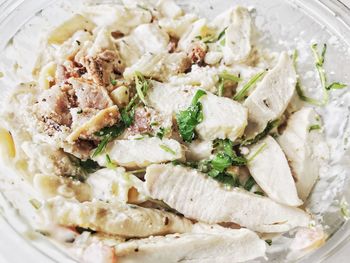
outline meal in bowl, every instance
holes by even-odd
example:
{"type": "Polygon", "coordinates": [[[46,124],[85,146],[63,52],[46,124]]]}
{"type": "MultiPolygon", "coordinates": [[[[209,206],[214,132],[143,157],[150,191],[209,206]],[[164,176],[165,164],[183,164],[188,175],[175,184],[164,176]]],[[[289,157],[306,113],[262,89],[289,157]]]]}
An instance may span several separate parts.
{"type": "Polygon", "coordinates": [[[19,85],[6,100],[2,118],[5,127],[9,132],[2,131],[3,145],[7,145],[11,162],[25,179],[35,217],[33,224],[36,230],[49,237],[82,262],[159,262],[243,262],[266,257],[266,248],[274,246],[274,240],[286,233],[292,233],[291,251],[305,251],[322,245],[326,238],[320,223],[304,206],[322,168],[329,159],[328,147],[324,138],[321,118],[311,106],[327,105],[331,90],[346,88],[341,82],[329,83],[324,68],[327,46],[311,45],[324,96],[321,100],[308,97],[297,74],[298,52],[290,49],[279,53],[269,51],[257,44],[258,34],[250,8],[234,6],[210,21],[195,14],[187,13],[172,0],[146,2],[126,1],[125,5],[116,4],[87,6],[48,33],[33,73],[33,81],[19,85]]]}

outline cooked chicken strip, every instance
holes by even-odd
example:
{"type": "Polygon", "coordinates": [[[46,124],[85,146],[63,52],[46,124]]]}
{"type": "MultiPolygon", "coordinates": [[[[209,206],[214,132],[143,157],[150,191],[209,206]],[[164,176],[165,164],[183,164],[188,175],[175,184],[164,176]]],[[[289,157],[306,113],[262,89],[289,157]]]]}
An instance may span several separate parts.
{"type": "Polygon", "coordinates": [[[246,61],[251,52],[252,48],[251,40],[252,34],[252,24],[250,14],[247,8],[241,7],[237,7],[231,14],[233,21],[229,24],[225,34],[225,45],[223,49],[223,52],[225,64],[230,65],[232,64],[246,61]]]}
{"type": "MultiPolygon", "coordinates": [[[[208,92],[207,94],[201,98],[202,108],[204,118],[202,122],[196,127],[196,131],[202,140],[214,140],[218,138],[222,139],[227,138],[234,141],[242,135],[247,124],[247,110],[240,104],[230,99],[216,96],[208,92]]],[[[169,86],[156,82],[152,82],[152,88],[148,91],[147,98],[148,104],[160,112],[169,115],[173,115],[189,107],[195,93],[199,89],[189,86],[169,86]]]]}
{"type": "Polygon", "coordinates": [[[87,185],[90,186],[92,198],[102,201],[107,202],[112,202],[116,201],[124,203],[140,203],[146,201],[146,192],[143,181],[134,175],[126,172],[125,168],[117,167],[113,169],[104,168],[106,169],[101,169],[89,175],[88,179],[86,181],[87,185]]]}
{"type": "Polygon", "coordinates": [[[307,226],[310,220],[310,216],[302,210],[295,208],[282,205],[275,202],[268,198],[253,194],[239,188],[229,189],[225,189],[216,181],[193,169],[180,166],[175,166],[171,164],[164,164],[160,165],[152,165],[147,168],[146,175],[146,186],[151,197],[155,199],[161,200],[187,217],[209,223],[233,222],[258,232],[281,232],[288,231],[298,226],[307,226]]]}
{"type": "Polygon", "coordinates": [[[147,53],[141,57],[139,61],[130,67],[126,69],[123,75],[127,79],[133,79],[135,71],[141,72],[144,76],[161,81],[167,81],[170,76],[181,74],[191,67],[191,62],[187,56],[187,54],[183,52],[168,54],[170,53],[161,53],[157,54],[147,53]]]}
{"type": "Polygon", "coordinates": [[[266,245],[264,241],[260,239],[255,233],[247,229],[241,229],[237,230],[224,228],[219,226],[213,226],[201,224],[196,224],[191,232],[182,234],[168,235],[164,237],[151,237],[147,239],[135,240],[129,241],[115,246],[115,250],[118,263],[125,263],[141,262],[146,263],[176,263],[180,262],[185,263],[207,263],[218,262],[223,263],[244,262],[265,256],[266,245]]]}
{"type": "Polygon", "coordinates": [[[319,175],[320,168],[329,158],[329,149],[322,133],[319,129],[320,127],[320,118],[312,108],[303,108],[292,115],[288,121],[287,126],[282,135],[277,140],[285,153],[291,165],[293,176],[295,177],[298,193],[301,199],[306,200],[319,175]],[[311,129],[313,125],[316,129],[311,129]]]}
{"type": "Polygon", "coordinates": [[[126,237],[147,237],[153,235],[161,235],[173,233],[182,233],[191,231],[192,225],[191,221],[171,213],[154,209],[144,208],[134,205],[130,205],[117,202],[107,203],[99,201],[95,201],[80,203],[73,200],[64,199],[60,197],[56,197],[45,202],[42,211],[47,222],[55,223],[60,225],[72,227],[78,226],[91,229],[98,232],[102,232],[106,234],[115,235],[126,237]]]}
{"type": "Polygon", "coordinates": [[[282,150],[276,141],[271,136],[270,135],[255,145],[250,147],[250,154],[248,160],[251,156],[252,160],[248,164],[248,168],[251,174],[257,183],[268,196],[273,200],[279,203],[291,206],[298,206],[302,204],[302,202],[299,198],[293,177],[287,160],[282,150]]]}
{"type": "Polygon", "coordinates": [[[113,103],[108,94],[108,93],[104,87],[96,85],[90,82],[86,81],[82,79],[74,79],[72,78],[68,80],[72,85],[77,97],[78,104],[81,109],[90,108],[99,109],[101,110],[113,106],[113,103]]]}
{"type": "Polygon", "coordinates": [[[286,52],[281,54],[278,63],[273,70],[271,70],[257,86],[253,93],[248,97],[244,103],[244,106],[248,108],[249,116],[249,123],[246,132],[249,138],[256,135],[264,130],[268,122],[278,119],[283,114],[292,98],[295,91],[296,81],[296,74],[292,59],[291,59],[286,52]]]}
{"type": "Polygon", "coordinates": [[[169,38],[168,34],[157,25],[152,23],[153,24],[143,24],[135,28],[130,35],[116,40],[117,47],[121,56],[125,63],[127,67],[129,67],[136,63],[139,60],[143,54],[149,53],[156,54],[162,53],[166,50],[169,43],[169,38]],[[147,41],[144,40],[147,39],[147,41]]]}
{"type": "Polygon", "coordinates": [[[214,147],[213,146],[213,142],[211,141],[201,141],[197,140],[187,145],[188,148],[186,152],[186,159],[192,161],[199,161],[204,159],[208,159],[212,153],[214,147]]]}
{"type": "Polygon", "coordinates": [[[71,126],[72,118],[69,110],[71,102],[71,98],[74,92],[69,86],[62,86],[56,85],[49,89],[42,92],[38,99],[38,104],[34,105],[34,110],[38,118],[44,122],[50,128],[51,123],[54,123],[59,126],[60,125],[71,126]]]}
{"type": "MultiPolygon", "coordinates": [[[[184,152],[181,146],[177,141],[170,139],[160,139],[156,137],[146,137],[142,139],[124,140],[116,140],[108,144],[106,148],[106,153],[108,153],[111,160],[118,165],[129,168],[146,167],[151,164],[156,163],[161,163],[181,159],[184,157],[184,152]]],[[[96,157],[96,161],[102,166],[107,166],[107,161],[105,155],[102,154],[96,157]]]]}

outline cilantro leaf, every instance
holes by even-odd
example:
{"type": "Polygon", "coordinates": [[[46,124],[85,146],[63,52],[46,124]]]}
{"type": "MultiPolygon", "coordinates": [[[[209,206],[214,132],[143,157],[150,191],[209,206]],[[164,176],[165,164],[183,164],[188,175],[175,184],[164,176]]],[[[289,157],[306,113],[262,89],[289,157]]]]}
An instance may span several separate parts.
{"type": "Polygon", "coordinates": [[[202,104],[198,101],[202,96],[206,94],[206,92],[202,90],[198,90],[195,95],[189,108],[176,114],[176,118],[179,130],[181,136],[185,142],[191,142],[195,137],[195,128],[198,124],[202,122],[203,118],[202,108],[202,104]]]}
{"type": "Polygon", "coordinates": [[[231,161],[232,163],[230,156],[229,156],[224,153],[218,153],[211,161],[211,163],[212,169],[216,170],[220,172],[222,172],[227,168],[230,166],[231,166],[231,161]]]}

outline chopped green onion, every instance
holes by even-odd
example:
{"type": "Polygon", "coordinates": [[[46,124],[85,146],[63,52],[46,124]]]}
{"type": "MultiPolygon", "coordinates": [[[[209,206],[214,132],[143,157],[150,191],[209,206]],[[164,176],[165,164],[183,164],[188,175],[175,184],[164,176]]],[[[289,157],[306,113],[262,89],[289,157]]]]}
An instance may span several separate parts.
{"type": "Polygon", "coordinates": [[[261,78],[265,75],[266,71],[264,71],[257,74],[245,84],[241,90],[232,98],[237,101],[242,101],[245,97],[247,93],[261,78]]]}
{"type": "Polygon", "coordinates": [[[264,142],[258,149],[250,158],[249,156],[248,163],[254,160],[267,146],[266,142],[265,144],[264,142]]]}
{"type": "Polygon", "coordinates": [[[350,218],[350,212],[348,203],[345,199],[344,197],[339,204],[340,208],[340,212],[343,217],[345,220],[349,220],[350,218]]]}
{"type": "Polygon", "coordinates": [[[166,145],[162,144],[161,146],[160,144],[160,148],[165,151],[174,155],[176,155],[176,152],[170,148],[166,145]]]}
{"type": "Polygon", "coordinates": [[[226,81],[239,82],[243,80],[239,77],[235,75],[231,74],[226,71],[225,71],[221,73],[220,72],[219,77],[220,77],[226,81]]]}
{"type": "Polygon", "coordinates": [[[118,167],[117,166],[111,159],[109,155],[110,154],[106,154],[106,167],[110,169],[114,169],[118,167]]]}
{"type": "Polygon", "coordinates": [[[308,130],[310,132],[314,130],[320,130],[321,128],[321,126],[317,124],[313,125],[311,125],[308,130]]]}
{"type": "Polygon", "coordinates": [[[335,82],[331,84],[325,89],[329,90],[336,89],[342,89],[347,87],[347,85],[337,82],[335,82]]]}
{"type": "Polygon", "coordinates": [[[37,210],[41,208],[42,205],[41,202],[40,202],[36,199],[30,199],[29,201],[32,206],[36,209],[37,209],[37,210]]]}
{"type": "Polygon", "coordinates": [[[145,96],[149,88],[149,83],[140,72],[135,72],[135,79],[136,89],[138,96],[142,102],[146,105],[145,96]]]}
{"type": "MultiPolygon", "coordinates": [[[[328,45],[324,44],[320,55],[318,51],[318,45],[314,43],[311,47],[315,60],[315,65],[318,72],[319,77],[321,84],[323,92],[323,99],[321,100],[314,99],[305,95],[303,90],[301,86],[300,79],[297,79],[296,90],[298,95],[300,99],[308,103],[318,106],[325,106],[329,101],[329,91],[333,89],[342,89],[348,86],[347,85],[337,82],[332,83],[328,85],[327,80],[325,69],[324,70],[325,57],[328,45]]],[[[297,67],[297,63],[298,53],[296,49],[293,56],[295,70],[297,67]]]]}
{"type": "Polygon", "coordinates": [[[235,75],[231,74],[226,71],[225,71],[219,74],[219,76],[218,96],[223,96],[225,84],[226,81],[229,81],[237,83],[241,81],[242,81],[242,79],[235,75]]]}

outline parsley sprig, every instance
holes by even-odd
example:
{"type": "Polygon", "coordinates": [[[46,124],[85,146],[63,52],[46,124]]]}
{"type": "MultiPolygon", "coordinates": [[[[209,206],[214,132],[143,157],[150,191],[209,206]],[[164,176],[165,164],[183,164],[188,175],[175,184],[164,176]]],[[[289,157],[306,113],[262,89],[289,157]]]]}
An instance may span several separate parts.
{"type": "Polygon", "coordinates": [[[199,101],[199,100],[202,96],[206,95],[206,92],[202,90],[198,90],[194,96],[192,100],[192,102],[188,109],[179,112],[176,116],[176,118],[180,134],[182,138],[185,142],[192,142],[192,141],[195,137],[195,129],[197,125],[203,121],[202,105],[199,101]]]}
{"type": "MultiPolygon", "coordinates": [[[[315,65],[318,72],[319,78],[321,83],[323,94],[323,98],[320,100],[316,99],[306,96],[301,85],[300,78],[298,78],[296,86],[296,90],[298,95],[300,99],[308,103],[312,104],[316,106],[324,106],[328,104],[329,100],[329,91],[335,89],[342,89],[348,86],[338,82],[334,82],[329,85],[324,67],[326,51],[327,51],[327,46],[328,45],[324,44],[320,55],[318,48],[318,44],[312,44],[311,49],[315,59],[315,65]]],[[[298,51],[296,49],[293,57],[295,69],[297,68],[298,51]]]]}

